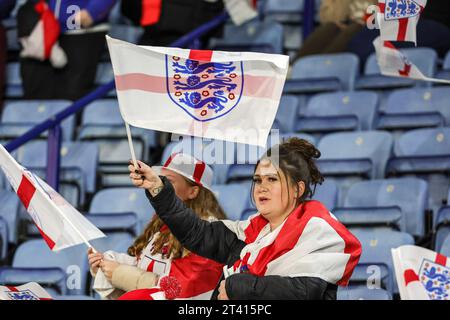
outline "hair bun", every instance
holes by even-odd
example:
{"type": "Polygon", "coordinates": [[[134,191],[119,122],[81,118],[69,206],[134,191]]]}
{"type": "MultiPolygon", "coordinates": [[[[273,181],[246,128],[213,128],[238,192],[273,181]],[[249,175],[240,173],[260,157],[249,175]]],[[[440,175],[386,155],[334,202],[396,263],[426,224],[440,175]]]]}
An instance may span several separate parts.
{"type": "Polygon", "coordinates": [[[308,141],[307,140],[294,137],[288,139],[284,146],[290,151],[300,152],[303,156],[310,159],[314,158],[315,159],[320,158],[321,154],[321,153],[313,144],[308,141]]]}

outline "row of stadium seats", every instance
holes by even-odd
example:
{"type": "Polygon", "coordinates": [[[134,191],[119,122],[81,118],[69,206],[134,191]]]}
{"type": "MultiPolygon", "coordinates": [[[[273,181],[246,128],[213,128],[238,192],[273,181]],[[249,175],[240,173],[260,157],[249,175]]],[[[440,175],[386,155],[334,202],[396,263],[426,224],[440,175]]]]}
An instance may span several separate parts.
{"type": "MultiPolygon", "coordinates": [[[[366,63],[363,74],[359,75],[359,61],[356,55],[349,53],[342,53],[338,54],[314,55],[299,59],[293,65],[290,77],[285,86],[285,93],[300,94],[347,90],[381,90],[410,87],[428,87],[432,83],[403,78],[399,78],[382,76],[374,53],[370,56],[366,63]]],[[[436,52],[429,48],[409,48],[404,50],[410,60],[428,77],[439,77],[445,79],[450,79],[450,53],[447,54],[440,71],[437,66],[438,61],[436,52]]],[[[12,62],[7,65],[6,94],[7,98],[20,98],[22,94],[19,62],[12,62]]],[[[112,67],[108,61],[98,64],[96,83],[101,84],[107,83],[113,79],[112,67]]],[[[115,92],[109,94],[114,97],[115,92]]]]}

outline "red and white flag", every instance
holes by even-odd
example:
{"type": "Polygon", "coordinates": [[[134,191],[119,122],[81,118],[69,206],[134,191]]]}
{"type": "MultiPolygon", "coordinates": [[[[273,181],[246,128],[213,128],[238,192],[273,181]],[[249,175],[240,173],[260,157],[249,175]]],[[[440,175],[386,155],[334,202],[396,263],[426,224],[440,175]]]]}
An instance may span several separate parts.
{"type": "Polygon", "coordinates": [[[450,259],[447,257],[425,248],[411,245],[405,245],[392,250],[392,253],[396,277],[399,288],[400,295],[402,300],[450,300],[450,259]]]}
{"type": "Polygon", "coordinates": [[[379,0],[379,12],[377,16],[378,23],[380,28],[381,38],[384,41],[401,41],[414,42],[416,45],[416,27],[421,14],[426,5],[427,0],[379,0]]]}
{"type": "MultiPolygon", "coordinates": [[[[19,39],[23,48],[20,54],[21,57],[26,58],[33,58],[43,61],[49,59],[53,67],[58,68],[64,67],[67,63],[67,57],[64,51],[59,45],[58,40],[60,33],[60,27],[59,23],[45,1],[41,0],[34,5],[34,12],[27,12],[30,15],[38,15],[39,19],[31,32],[28,36],[22,37],[19,39]]],[[[31,16],[23,17],[23,19],[32,19],[31,16]]]]}
{"type": "Polygon", "coordinates": [[[107,37],[115,77],[117,94],[121,113],[126,123],[138,127],[180,134],[265,146],[269,132],[273,123],[279,104],[288,68],[289,56],[257,53],[227,52],[144,46],[139,46],[107,37]]]}
{"type": "Polygon", "coordinates": [[[43,288],[39,284],[34,282],[30,282],[25,284],[21,286],[0,286],[0,300],[53,300],[50,294],[43,288]]]}
{"type": "Polygon", "coordinates": [[[89,246],[88,241],[106,236],[73,207],[60,195],[41,179],[15,161],[15,160],[4,147],[0,145],[0,165],[7,178],[23,204],[32,218],[38,229],[51,250],[56,251],[83,243],[85,243],[89,246]]]}
{"type": "Polygon", "coordinates": [[[373,42],[375,48],[377,60],[382,75],[398,77],[404,77],[419,80],[450,84],[449,80],[426,77],[406,56],[404,53],[399,50],[389,41],[384,41],[378,36],[373,42]]]}

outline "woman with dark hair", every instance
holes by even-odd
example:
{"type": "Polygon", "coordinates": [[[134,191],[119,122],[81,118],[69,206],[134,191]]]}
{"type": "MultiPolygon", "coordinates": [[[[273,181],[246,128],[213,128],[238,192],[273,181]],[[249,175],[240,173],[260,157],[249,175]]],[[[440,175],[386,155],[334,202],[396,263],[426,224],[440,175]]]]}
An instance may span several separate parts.
{"type": "Polygon", "coordinates": [[[224,280],[220,282],[211,299],[298,299],[302,300],[321,299],[336,299],[337,286],[347,284],[361,253],[361,244],[319,201],[308,200],[313,194],[316,185],[323,182],[323,178],[315,163],[315,159],[320,157],[320,151],[304,139],[291,138],[286,142],[271,148],[256,164],[253,181],[252,194],[258,213],[252,216],[246,221],[224,221],[208,222],[200,219],[176,197],[170,183],[162,176],[158,176],[149,166],[143,165],[136,172],[134,166],[129,166],[130,176],[134,185],[146,189],[147,196],[161,218],[185,247],[197,254],[227,265],[224,269],[224,280]]]}

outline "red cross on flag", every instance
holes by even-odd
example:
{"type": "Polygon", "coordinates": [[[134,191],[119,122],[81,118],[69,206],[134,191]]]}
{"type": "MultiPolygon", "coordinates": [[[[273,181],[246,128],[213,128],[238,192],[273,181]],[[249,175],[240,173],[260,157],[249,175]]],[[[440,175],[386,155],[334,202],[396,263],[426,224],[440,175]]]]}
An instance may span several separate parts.
{"type": "Polygon", "coordinates": [[[100,238],[106,236],[100,230],[91,223],[78,211],[73,207],[60,195],[41,179],[20,165],[8,152],[4,147],[0,145],[0,165],[7,178],[36,225],[42,236],[51,250],[56,251],[83,243],[87,244],[90,248],[88,241],[94,239],[100,238]]]}

